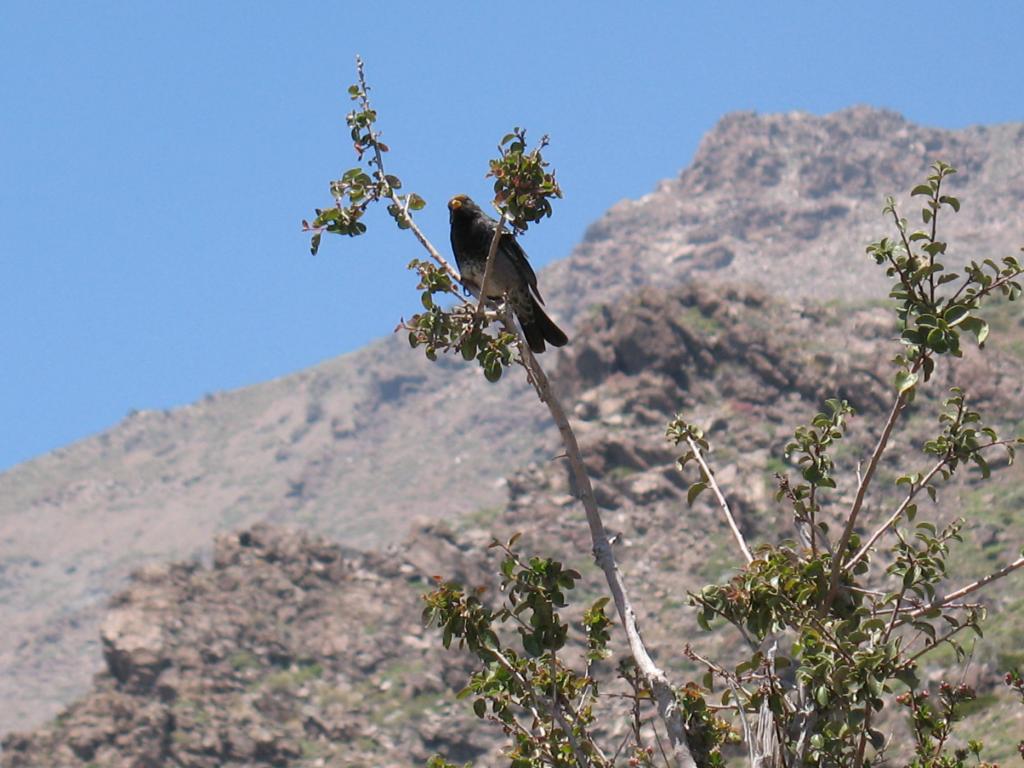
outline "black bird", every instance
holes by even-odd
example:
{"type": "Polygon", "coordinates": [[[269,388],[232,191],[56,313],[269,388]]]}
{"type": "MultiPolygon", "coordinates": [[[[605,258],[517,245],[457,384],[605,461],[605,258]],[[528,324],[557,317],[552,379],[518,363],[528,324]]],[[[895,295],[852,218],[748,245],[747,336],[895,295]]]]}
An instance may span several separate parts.
{"type": "MultiPolygon", "coordinates": [[[[547,316],[542,307],[543,301],[537,287],[537,278],[523,250],[511,232],[504,232],[499,242],[488,281],[488,300],[497,301],[506,296],[521,326],[530,349],[537,354],[545,351],[545,342],[557,347],[564,346],[568,340],[564,332],[547,316]]],[[[453,196],[449,202],[452,247],[463,285],[475,296],[479,298],[489,250],[497,223],[465,194],[453,196]]]]}

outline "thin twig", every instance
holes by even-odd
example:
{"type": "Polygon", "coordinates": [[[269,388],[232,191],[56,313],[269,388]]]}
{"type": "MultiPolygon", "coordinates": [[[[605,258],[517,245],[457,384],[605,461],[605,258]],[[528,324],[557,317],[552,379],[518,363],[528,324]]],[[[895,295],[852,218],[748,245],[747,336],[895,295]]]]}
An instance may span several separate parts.
{"type": "MultiPolygon", "coordinates": [[[[931,230],[929,238],[929,244],[935,244],[937,233],[937,221],[941,206],[938,202],[940,195],[942,179],[942,175],[940,173],[936,183],[935,190],[930,201],[936,203],[931,215],[931,230]]],[[[935,300],[935,278],[934,271],[929,271],[929,278],[930,290],[929,297],[931,302],[934,306],[935,300]]],[[[929,267],[933,267],[935,263],[935,256],[934,251],[928,250],[929,262],[929,267]]]]}
{"type": "MultiPolygon", "coordinates": [[[[976,301],[992,293],[997,289],[1019,277],[1024,273],[1024,269],[1003,276],[995,280],[991,283],[979,289],[976,293],[969,297],[972,301],[976,301]]],[[[968,278],[961,286],[958,290],[947,302],[947,306],[951,306],[964,290],[974,282],[968,278]]]]}
{"type": "MultiPolygon", "coordinates": [[[[779,761],[783,768],[787,768],[787,762],[784,747],[785,741],[783,737],[782,724],[776,716],[770,705],[770,696],[761,701],[761,709],[758,725],[758,755],[759,761],[768,761],[769,765],[775,764],[771,757],[777,748],[779,761]],[[774,745],[772,741],[772,734],[774,734],[774,745]]],[[[775,658],[778,647],[778,640],[775,636],[770,647],[765,655],[768,685],[770,690],[791,713],[796,709],[777,686],[780,682],[775,667],[775,658]]]]}
{"type": "Polygon", "coordinates": [[[628,741],[631,734],[631,731],[627,729],[618,747],[612,757],[611,763],[613,766],[622,751],[622,750],[628,741]]]}
{"type": "Polygon", "coordinates": [[[686,657],[703,665],[710,671],[717,675],[724,680],[739,688],[748,699],[752,698],[752,693],[742,686],[739,682],[739,678],[734,673],[730,672],[694,651],[688,643],[684,648],[683,652],[686,657]]]}
{"type": "Polygon", "coordinates": [[[551,710],[556,716],[559,716],[557,680],[557,664],[555,652],[553,649],[550,654],[549,665],[549,673],[551,680],[552,689],[551,710]]]}
{"type": "Polygon", "coordinates": [[[878,538],[884,534],[903,514],[921,489],[927,486],[933,477],[948,463],[949,459],[945,457],[936,463],[924,478],[908,494],[900,505],[891,516],[884,521],[872,534],[858,552],[842,566],[845,570],[851,570],[858,561],[865,557],[878,538]]]}
{"type": "Polygon", "coordinates": [[[581,768],[587,768],[590,764],[580,749],[571,726],[566,720],[559,706],[557,680],[557,664],[555,651],[553,649],[550,654],[550,680],[552,688],[552,693],[550,706],[553,718],[557,720],[565,733],[577,762],[581,768]]]}
{"type": "Polygon", "coordinates": [[[562,405],[555,395],[545,373],[518,333],[516,337],[521,360],[540,400],[546,405],[561,435],[577,490],[585,512],[591,535],[595,560],[604,573],[627,638],[631,653],[653,694],[659,714],[666,726],[674,760],[678,768],[696,768],[696,763],[690,750],[675,691],[664,672],[654,663],[641,636],[635,613],[631,604],[597,505],[590,479],[583,462],[578,443],[562,405]]]}
{"type": "MultiPolygon", "coordinates": [[[[402,214],[405,221],[413,233],[432,258],[455,280],[460,282],[460,275],[430,242],[416,224],[408,210],[409,197],[403,202],[392,187],[386,180],[382,154],[377,139],[379,132],[371,132],[372,144],[374,151],[374,163],[377,169],[375,173],[379,181],[385,184],[388,191],[387,197],[396,205],[402,208],[402,214]]],[[[365,79],[364,64],[361,57],[357,55],[356,60],[357,75],[362,95],[361,102],[365,110],[370,108],[370,103],[368,99],[368,86],[365,79]]]]}
{"type": "MultiPolygon", "coordinates": [[[[868,540],[854,556],[843,565],[844,569],[848,570],[852,569],[853,565],[865,556],[879,537],[897,521],[922,488],[927,487],[932,478],[956,457],[948,454],[936,463],[924,478],[912,489],[896,511],[870,536],[868,540]]],[[[978,451],[993,447],[1017,444],[1015,438],[1008,440],[994,440],[978,448],[978,451]]],[[[957,416],[958,423],[964,407],[961,402],[957,416]]]]}
{"type": "Polygon", "coordinates": [[[476,314],[479,315],[483,312],[484,305],[488,295],[487,290],[496,254],[503,231],[506,219],[506,215],[503,211],[497,223],[490,243],[483,276],[480,288],[480,294],[476,314]]]}
{"type": "Polygon", "coordinates": [[[537,735],[526,729],[517,719],[513,718],[508,721],[505,721],[492,714],[487,714],[487,720],[506,731],[510,728],[518,733],[521,737],[528,741],[535,739],[537,735]]]}
{"type": "MultiPolygon", "coordinates": [[[[490,651],[501,666],[505,668],[517,681],[524,690],[525,695],[529,695],[532,690],[531,684],[526,680],[515,666],[499,651],[491,648],[490,651]]],[[[542,722],[542,719],[536,708],[527,702],[524,707],[529,711],[536,721],[542,722]]]]}
{"type": "Polygon", "coordinates": [[[703,599],[699,593],[688,592],[687,595],[698,604],[705,608],[710,610],[736,629],[745,642],[755,651],[759,649],[760,642],[755,642],[753,637],[748,633],[742,624],[737,622],[712,604],[703,599]]]}
{"type": "Polygon", "coordinates": [[[690,448],[703,473],[705,479],[715,494],[734,537],[747,563],[751,563],[754,559],[730,509],[728,502],[716,481],[712,472],[701,453],[699,446],[693,438],[688,436],[687,441],[690,448]]]}
{"type": "Polygon", "coordinates": [[[870,732],[871,716],[874,711],[869,701],[864,707],[865,714],[863,722],[861,735],[858,744],[854,764],[854,768],[860,768],[864,763],[864,757],[866,752],[866,748],[870,732]]]}
{"type": "Polygon", "coordinates": [[[742,699],[737,684],[728,676],[723,678],[732,691],[734,699],[736,703],[736,710],[739,717],[745,740],[748,745],[748,752],[751,768],[756,768],[757,762],[755,754],[755,745],[746,716],[742,699]]]}
{"type": "MultiPolygon", "coordinates": [[[[565,733],[577,763],[580,768],[589,768],[591,764],[585,753],[581,750],[571,726],[565,719],[564,715],[559,711],[555,709],[555,717],[565,733]]],[[[591,746],[596,746],[591,742],[591,746]]]]}
{"type": "Polygon", "coordinates": [[[1024,566],[1024,555],[1016,560],[999,570],[965,586],[909,613],[908,618],[913,619],[934,609],[943,607],[985,586],[990,583],[1006,576],[1024,566]]]}
{"type": "Polygon", "coordinates": [[[965,623],[951,630],[944,635],[936,639],[930,644],[926,643],[922,649],[908,658],[904,664],[911,665],[918,659],[928,653],[941,644],[950,640],[950,639],[971,625],[969,623],[965,623]]]}
{"type": "MultiPolygon", "coordinates": [[[[947,603],[942,607],[950,609],[965,610],[976,610],[983,607],[984,603],[964,603],[953,602],[947,603]]],[[[905,597],[906,604],[903,606],[903,610],[910,609],[916,610],[923,607],[920,602],[915,602],[910,600],[905,597]]],[[[891,607],[887,608],[880,608],[874,611],[873,615],[878,616],[883,616],[893,613],[894,609],[891,607]]],[[[900,622],[896,624],[899,626],[900,622]]]]}
{"type": "MultiPolygon", "coordinates": [[[[406,213],[405,220],[412,232],[434,260],[438,263],[453,280],[461,283],[461,277],[458,271],[454,269],[451,265],[434,247],[426,237],[415,222],[411,214],[406,213]]],[[[391,200],[397,203],[399,202],[396,194],[393,191],[390,196],[391,200]]]]}
{"type": "MultiPolygon", "coordinates": [[[[557,720],[565,732],[577,762],[580,768],[589,768],[590,762],[579,747],[572,729],[557,708],[551,705],[551,712],[553,720],[557,720]]],[[[532,685],[523,677],[515,666],[499,651],[491,649],[491,652],[499,663],[503,667],[517,680],[527,694],[533,698],[537,698],[532,692],[532,685]]],[[[532,705],[526,704],[527,708],[538,722],[542,721],[538,712],[532,705]]]]}
{"type": "Polygon", "coordinates": [[[650,722],[651,727],[655,737],[655,741],[658,747],[659,751],[666,766],[670,766],[671,764],[663,746],[658,730],[656,726],[656,723],[653,718],[650,722]]]}
{"type": "Polygon", "coordinates": [[[853,531],[869,485],[900,413],[906,402],[904,393],[899,393],[889,414],[878,442],[871,456],[862,480],[859,484],[855,499],[848,515],[847,521],[840,539],[836,546],[829,588],[822,609],[823,613],[827,612],[835,598],[838,589],[840,575],[842,571],[842,559],[853,531]]]}

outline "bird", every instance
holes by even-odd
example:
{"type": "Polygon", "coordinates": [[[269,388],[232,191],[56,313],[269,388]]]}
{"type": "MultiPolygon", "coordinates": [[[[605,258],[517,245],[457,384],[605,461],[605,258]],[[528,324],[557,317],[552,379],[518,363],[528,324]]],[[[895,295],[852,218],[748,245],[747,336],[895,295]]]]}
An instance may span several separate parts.
{"type": "MultiPolygon", "coordinates": [[[[535,353],[543,353],[546,348],[545,342],[560,348],[568,342],[567,336],[550,318],[543,309],[543,300],[538,289],[536,275],[529,263],[525,253],[511,232],[503,232],[496,251],[488,281],[488,301],[497,301],[506,296],[509,303],[518,320],[530,349],[535,353]]],[[[498,221],[487,215],[467,194],[457,194],[449,200],[452,250],[460,273],[463,286],[479,299],[489,250],[498,221]]]]}

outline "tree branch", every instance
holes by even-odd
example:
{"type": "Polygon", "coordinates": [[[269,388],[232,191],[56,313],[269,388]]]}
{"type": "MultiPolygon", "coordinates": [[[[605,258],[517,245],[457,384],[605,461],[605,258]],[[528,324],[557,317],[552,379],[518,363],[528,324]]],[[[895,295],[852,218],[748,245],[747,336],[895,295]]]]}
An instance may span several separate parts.
{"type": "Polygon", "coordinates": [[[927,486],[931,479],[948,463],[949,459],[945,457],[936,463],[928,473],[914,489],[910,491],[904,500],[891,516],[874,531],[867,541],[853,557],[843,565],[843,569],[850,570],[861,559],[866,556],[868,552],[880,536],[884,534],[902,515],[921,489],[927,486]]]}
{"type": "Polygon", "coordinates": [[[506,214],[502,212],[494,231],[489,248],[480,288],[480,294],[476,312],[477,315],[482,314],[487,295],[487,288],[492,270],[493,264],[503,231],[506,218],[506,214]]]}
{"type": "MultiPolygon", "coordinates": [[[[423,233],[414,220],[411,214],[405,209],[404,214],[405,220],[413,234],[429,254],[445,271],[454,280],[461,283],[461,277],[459,273],[436,249],[423,233]]],[[[397,204],[401,202],[396,194],[392,191],[388,198],[397,204]]]]}
{"type": "Polygon", "coordinates": [[[595,499],[591,482],[584,465],[576,438],[562,405],[555,395],[545,373],[518,333],[517,344],[530,381],[540,399],[547,407],[561,435],[577,491],[584,508],[591,535],[595,560],[604,573],[626,635],[631,653],[653,694],[659,715],[665,724],[675,762],[679,768],[696,768],[696,763],[689,747],[682,716],[674,690],[665,674],[653,661],[644,642],[595,499]]]}
{"type": "Polygon", "coordinates": [[[906,402],[904,394],[900,392],[894,403],[860,483],[844,529],[835,551],[829,589],[822,608],[823,612],[827,612],[835,598],[842,570],[842,559],[862,507],[866,492],[900,413],[906,402]]]}
{"type": "Polygon", "coordinates": [[[1001,569],[938,599],[909,613],[907,618],[915,618],[936,608],[940,608],[981,588],[992,582],[1002,578],[1019,569],[1024,567],[1024,555],[1001,569]]]}
{"type": "MultiPolygon", "coordinates": [[[[590,768],[591,763],[581,751],[570,726],[565,720],[563,715],[553,703],[549,705],[553,720],[557,720],[567,737],[577,763],[582,768],[590,768]]],[[[519,682],[525,693],[534,699],[538,699],[532,692],[532,685],[521,675],[519,671],[501,652],[494,649],[489,649],[499,664],[503,667],[519,682]]],[[[538,722],[542,720],[533,705],[527,705],[527,708],[538,722]]],[[[553,678],[552,685],[557,694],[557,689],[553,678]]]]}
{"type": "MultiPolygon", "coordinates": [[[[403,217],[412,232],[433,259],[457,282],[461,282],[460,275],[439,252],[425,236],[413,219],[409,211],[409,198],[403,202],[387,180],[384,170],[382,151],[377,140],[380,132],[372,132],[374,156],[373,162],[376,166],[375,174],[381,184],[386,186],[388,199],[401,208],[403,217]]],[[[361,56],[357,55],[356,60],[357,75],[362,94],[361,101],[365,109],[371,109],[367,94],[369,89],[365,79],[364,64],[361,56]]]]}
{"type": "MultiPolygon", "coordinates": [[[[865,556],[876,541],[883,534],[897,521],[920,491],[928,485],[932,478],[942,470],[954,457],[945,455],[910,492],[894,513],[874,531],[867,541],[853,557],[843,565],[845,570],[849,570],[861,559],[865,556]]],[[[1017,440],[996,440],[982,446],[977,450],[982,450],[996,446],[1015,444],[1017,440]]]]}
{"type": "Polygon", "coordinates": [[[725,497],[717,483],[711,470],[701,453],[699,446],[693,438],[688,436],[687,441],[690,448],[703,473],[704,477],[716,496],[734,537],[748,564],[754,559],[746,542],[737,524],[725,497]]]}

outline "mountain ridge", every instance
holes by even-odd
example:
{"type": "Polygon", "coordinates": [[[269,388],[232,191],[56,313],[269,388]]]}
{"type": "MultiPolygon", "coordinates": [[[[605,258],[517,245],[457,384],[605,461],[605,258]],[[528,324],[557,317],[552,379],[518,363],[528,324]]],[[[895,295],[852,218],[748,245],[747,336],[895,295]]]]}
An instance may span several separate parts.
{"type": "MultiPolygon", "coordinates": [[[[197,556],[217,532],[263,521],[296,523],[341,539],[347,547],[377,546],[400,539],[413,517],[453,519],[501,506],[507,493],[503,478],[514,468],[548,458],[543,447],[552,433],[544,412],[516,376],[491,387],[474,369],[449,359],[432,366],[395,337],[263,385],[217,394],[179,410],[137,413],[109,431],[0,474],[0,514],[6,532],[0,542],[0,614],[12,641],[0,651],[0,698],[19,702],[17,710],[2,712],[0,731],[36,723],[83,689],[99,664],[98,629],[103,602],[134,568],[158,558],[197,556]]],[[[542,279],[552,314],[570,331],[641,286],[720,282],[759,285],[785,301],[846,300],[885,295],[884,279],[863,253],[863,245],[887,229],[879,214],[883,195],[907,190],[939,156],[962,168],[952,181],[966,208],[948,227],[957,252],[976,258],[999,255],[1014,247],[1024,195],[1024,126],[1015,124],[950,131],[915,126],[894,113],[858,107],[828,115],[727,115],[702,141],[691,164],[638,200],[620,202],[590,226],[569,257],[543,270],[542,279]]]]}
{"type": "MultiPolygon", "coordinates": [[[[486,604],[500,599],[497,552],[486,544],[519,533],[523,554],[556,557],[583,574],[565,620],[577,623],[583,606],[606,590],[590,554],[591,541],[564,462],[547,460],[526,465],[508,477],[509,502],[500,510],[447,523],[421,519],[402,543],[377,553],[355,552],[305,532],[260,524],[217,536],[211,563],[154,564],[139,570],[113,601],[101,628],[105,666],[88,693],[43,728],[6,737],[0,766],[14,768],[48,765],[110,767],[174,765],[208,768],[229,764],[314,767],[330,765],[420,766],[436,750],[457,761],[499,764],[500,731],[474,718],[468,702],[455,700],[470,671],[466,651],[444,650],[437,633],[422,626],[420,595],[441,577],[471,587],[486,604]]],[[[728,579],[743,562],[713,498],[686,504],[688,478],[676,466],[677,451],[664,437],[665,423],[679,409],[708,426],[709,459],[752,548],[790,528],[792,512],[774,500],[775,472],[793,471],[793,466],[770,461],[828,394],[850,399],[859,413],[837,453],[839,488],[820,497],[826,511],[848,509],[854,462],[868,453],[893,396],[889,378],[894,325],[891,311],[876,305],[791,305],[774,300],[765,292],[718,285],[669,290],[647,287],[580,324],[576,344],[562,356],[553,374],[563,385],[588,470],[649,648],[678,682],[703,674],[679,652],[682,638],[699,652],[730,665],[742,651],[728,627],[717,633],[701,633],[685,595],[707,581],[728,579]]],[[[981,595],[994,614],[966,672],[953,658],[921,673],[965,675],[990,705],[973,715],[964,732],[981,733],[1000,759],[1010,759],[1015,740],[998,737],[1024,725],[1024,711],[1012,707],[998,673],[1024,627],[1024,599],[998,588],[981,595]]],[[[1024,420],[1024,354],[966,349],[963,372],[985,384],[972,388],[972,402],[1002,423],[1024,420]]],[[[902,498],[894,479],[906,469],[905,458],[933,427],[935,402],[954,379],[941,365],[882,459],[872,497],[902,498]]],[[[968,581],[1014,552],[1020,523],[995,525],[991,515],[974,514],[965,529],[967,551],[952,568],[955,582],[968,581]]],[[[922,504],[921,518],[938,519],[965,508],[983,487],[990,496],[1020,489],[1024,468],[995,461],[990,485],[964,471],[939,490],[940,507],[922,504]]],[[[604,693],[615,693],[615,658],[594,667],[604,693]]],[[[628,731],[629,717],[602,718],[614,744],[628,731]]],[[[870,521],[885,510],[875,498],[864,510],[870,521]]],[[[615,657],[623,654],[621,631],[612,629],[615,657]]],[[[543,440],[549,452],[557,450],[557,436],[543,440]]]]}

